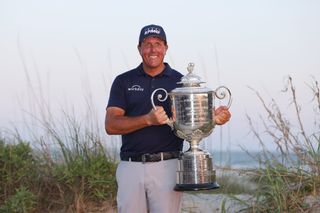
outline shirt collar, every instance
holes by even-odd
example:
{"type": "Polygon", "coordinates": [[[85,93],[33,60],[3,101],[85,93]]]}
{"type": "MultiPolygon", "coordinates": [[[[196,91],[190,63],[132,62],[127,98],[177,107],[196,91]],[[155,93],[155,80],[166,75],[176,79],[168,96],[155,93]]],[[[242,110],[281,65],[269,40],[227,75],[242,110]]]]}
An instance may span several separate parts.
{"type": "MultiPolygon", "coordinates": [[[[172,74],[172,70],[169,64],[165,62],[164,65],[165,65],[165,69],[159,74],[156,76],[154,77],[160,76],[158,77],[165,76],[170,76],[172,74]]],[[[143,64],[141,63],[137,68],[137,74],[140,75],[144,75],[148,76],[143,69],[143,64]]]]}

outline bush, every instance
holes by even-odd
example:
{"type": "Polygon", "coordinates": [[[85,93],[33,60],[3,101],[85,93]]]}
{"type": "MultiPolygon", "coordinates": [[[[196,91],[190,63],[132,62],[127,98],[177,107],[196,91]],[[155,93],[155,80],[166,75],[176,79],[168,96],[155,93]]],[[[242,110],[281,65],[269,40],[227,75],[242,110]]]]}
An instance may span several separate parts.
{"type": "Polygon", "coordinates": [[[17,189],[24,186],[32,189],[37,180],[37,174],[36,169],[37,167],[36,162],[32,154],[32,150],[28,143],[22,142],[17,143],[19,144],[5,144],[5,140],[0,140],[0,200],[0,204],[2,203],[9,197],[15,193],[17,189]]]}
{"type": "Polygon", "coordinates": [[[117,188],[115,177],[115,173],[117,164],[108,158],[103,147],[95,143],[91,147],[78,141],[76,146],[70,149],[61,144],[61,149],[56,152],[63,153],[57,162],[47,153],[43,150],[33,157],[33,151],[28,143],[20,142],[17,144],[7,144],[4,140],[0,140],[0,212],[29,212],[34,211],[47,212],[52,210],[75,211],[85,211],[88,204],[94,203],[98,204],[107,201],[111,208],[115,205],[115,196],[117,188]],[[36,194],[31,193],[36,191],[36,194]]]}
{"type": "Polygon", "coordinates": [[[27,213],[31,212],[35,210],[36,202],[36,198],[34,194],[30,192],[27,188],[23,187],[19,187],[21,188],[16,189],[16,193],[8,198],[5,202],[0,208],[0,213],[27,213]]]}
{"type": "Polygon", "coordinates": [[[116,163],[109,160],[103,152],[98,153],[90,153],[90,155],[86,157],[82,155],[73,156],[69,162],[62,164],[58,164],[53,168],[54,176],[58,183],[66,189],[65,193],[69,191],[69,196],[71,195],[74,201],[85,198],[87,200],[101,201],[106,199],[111,200],[115,200],[116,186],[115,173],[116,167],[116,163]]]}

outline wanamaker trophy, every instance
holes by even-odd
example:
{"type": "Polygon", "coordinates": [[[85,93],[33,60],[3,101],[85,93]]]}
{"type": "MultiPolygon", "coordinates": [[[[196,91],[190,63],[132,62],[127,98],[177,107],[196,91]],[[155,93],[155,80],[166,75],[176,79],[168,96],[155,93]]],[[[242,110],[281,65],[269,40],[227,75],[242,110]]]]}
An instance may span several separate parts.
{"type": "Polygon", "coordinates": [[[187,69],[188,70],[188,74],[182,77],[180,82],[177,83],[182,85],[168,93],[165,89],[161,88],[154,90],[151,96],[151,101],[154,108],[155,108],[154,97],[157,93],[157,101],[165,101],[169,95],[171,102],[172,117],[169,121],[168,124],[173,130],[177,136],[187,141],[190,145],[189,150],[180,154],[178,162],[177,181],[175,188],[176,191],[190,191],[214,189],[219,187],[215,177],[215,170],[213,167],[213,160],[210,153],[201,149],[199,146],[201,140],[211,134],[215,126],[214,119],[215,99],[227,99],[227,107],[229,108],[231,104],[231,92],[227,87],[221,86],[214,90],[201,86],[203,82],[199,76],[193,74],[194,64],[190,62],[187,69]]]}

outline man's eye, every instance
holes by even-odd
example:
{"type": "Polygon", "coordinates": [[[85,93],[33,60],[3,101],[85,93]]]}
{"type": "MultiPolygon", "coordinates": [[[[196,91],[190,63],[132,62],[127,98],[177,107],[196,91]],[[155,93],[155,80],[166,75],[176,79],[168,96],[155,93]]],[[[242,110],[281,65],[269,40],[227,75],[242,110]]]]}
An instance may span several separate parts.
{"type": "Polygon", "coordinates": [[[153,48],[159,48],[161,45],[161,43],[156,43],[150,44],[152,43],[148,43],[143,46],[146,48],[150,48],[148,49],[153,48]]]}

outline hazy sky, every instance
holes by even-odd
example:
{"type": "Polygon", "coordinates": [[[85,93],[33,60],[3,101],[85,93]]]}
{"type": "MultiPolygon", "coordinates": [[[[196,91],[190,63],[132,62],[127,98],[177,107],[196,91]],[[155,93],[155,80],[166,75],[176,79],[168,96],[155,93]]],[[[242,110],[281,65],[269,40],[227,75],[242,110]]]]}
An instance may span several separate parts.
{"type": "MultiPolygon", "coordinates": [[[[281,94],[285,77],[291,75],[297,88],[300,102],[303,106],[309,104],[312,98],[307,86],[313,76],[320,81],[320,0],[228,0],[224,1],[210,0],[166,0],[155,2],[143,0],[132,1],[88,0],[0,0],[0,128],[8,128],[13,124],[17,126],[23,124],[23,113],[33,112],[34,97],[40,97],[57,113],[61,107],[72,107],[85,109],[83,100],[90,97],[97,111],[97,118],[101,120],[101,128],[103,132],[104,113],[111,83],[115,76],[138,65],[141,60],[136,47],[140,28],[150,23],[162,25],[167,33],[169,48],[166,59],[173,67],[185,74],[188,62],[195,62],[195,72],[207,82],[206,86],[214,89],[220,85],[225,85],[231,90],[233,97],[231,111],[233,115],[232,120],[223,128],[224,134],[223,149],[230,143],[232,149],[237,148],[239,144],[253,149],[258,147],[250,134],[245,112],[257,117],[262,112],[258,100],[248,86],[260,91],[268,100],[272,97],[276,98],[284,109],[289,108],[290,98],[281,94]]],[[[219,131],[215,131],[211,137],[213,146],[220,150],[219,131]]],[[[306,121],[312,121],[313,115],[309,109],[304,112],[306,121]]]]}

